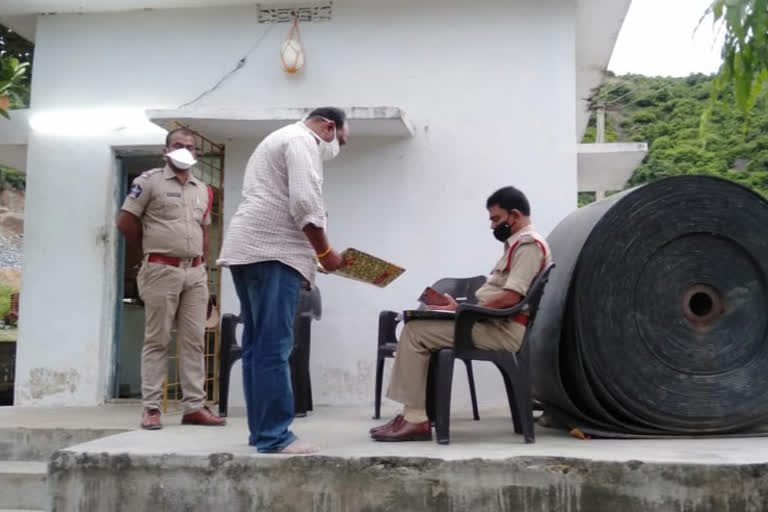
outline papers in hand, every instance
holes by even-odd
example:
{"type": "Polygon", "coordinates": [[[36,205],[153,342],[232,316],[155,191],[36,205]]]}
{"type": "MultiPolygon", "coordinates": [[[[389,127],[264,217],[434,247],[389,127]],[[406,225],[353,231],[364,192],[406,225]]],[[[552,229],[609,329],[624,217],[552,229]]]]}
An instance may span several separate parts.
{"type": "Polygon", "coordinates": [[[385,287],[402,274],[406,270],[399,266],[359,250],[352,248],[348,248],[341,253],[341,257],[345,262],[344,266],[332,273],[332,274],[367,283],[380,287],[385,287]]]}
{"type": "Polygon", "coordinates": [[[448,306],[451,302],[446,296],[438,292],[431,287],[427,287],[419,298],[418,300],[426,305],[431,306],[448,306]]]}

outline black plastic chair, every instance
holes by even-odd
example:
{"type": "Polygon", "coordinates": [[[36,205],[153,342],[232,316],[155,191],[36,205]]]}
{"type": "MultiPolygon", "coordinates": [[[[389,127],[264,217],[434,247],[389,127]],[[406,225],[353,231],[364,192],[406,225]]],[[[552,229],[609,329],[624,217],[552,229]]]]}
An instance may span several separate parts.
{"type": "MultiPolygon", "coordinates": [[[[310,357],[311,323],[313,319],[320,320],[322,313],[322,307],[321,296],[318,287],[313,287],[311,291],[302,290],[298,302],[294,319],[294,346],[289,360],[294,397],[295,413],[300,417],[313,409],[309,363],[310,357]]],[[[221,324],[221,342],[219,384],[219,415],[226,418],[228,411],[228,399],[231,370],[234,363],[242,357],[242,347],[237,343],[236,328],[242,321],[239,316],[231,314],[223,314],[221,324]]]]}
{"type": "Polygon", "coordinates": [[[530,379],[530,335],[541,298],[551,270],[556,266],[552,263],[542,270],[532,283],[526,296],[520,303],[513,307],[501,310],[490,309],[468,304],[460,305],[457,310],[454,347],[435,351],[432,356],[432,379],[429,388],[434,395],[429,401],[434,409],[436,437],[439,444],[448,444],[450,440],[450,410],[454,362],[457,357],[467,363],[474,360],[493,362],[503,375],[515,433],[523,434],[526,444],[535,442],[533,414],[530,379]],[[526,311],[530,317],[520,350],[516,352],[504,351],[490,351],[476,349],[472,340],[472,328],[477,321],[510,317],[526,311]]]}
{"type": "MultiPolygon", "coordinates": [[[[382,386],[385,359],[393,357],[397,349],[398,341],[396,333],[397,326],[400,320],[401,313],[390,311],[380,311],[379,320],[375,390],[375,409],[373,419],[380,419],[382,386]]],[[[486,276],[477,276],[469,278],[446,278],[438,280],[432,286],[437,292],[450,294],[461,304],[475,304],[477,301],[475,293],[486,281],[486,276]]],[[[479,419],[472,365],[471,361],[464,361],[466,366],[474,417],[475,421],[479,419]]],[[[433,410],[428,402],[427,411],[433,410]]],[[[425,305],[421,304],[417,309],[424,309],[425,305]]]]}
{"type": "Polygon", "coordinates": [[[307,411],[313,411],[310,369],[310,354],[311,326],[312,320],[319,320],[322,315],[322,304],[319,290],[315,285],[310,292],[302,290],[294,319],[294,348],[289,360],[291,371],[291,377],[294,396],[296,417],[306,416],[307,411]]]}

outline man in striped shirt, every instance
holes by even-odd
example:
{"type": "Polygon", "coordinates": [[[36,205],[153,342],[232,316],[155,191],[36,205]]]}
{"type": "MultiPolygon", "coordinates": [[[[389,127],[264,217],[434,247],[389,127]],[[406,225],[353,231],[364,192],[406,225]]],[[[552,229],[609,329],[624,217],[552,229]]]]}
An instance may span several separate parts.
{"type": "Polygon", "coordinates": [[[300,286],[313,286],[318,259],[326,271],[335,271],[343,265],[342,257],[330,247],[326,234],[326,213],[322,196],[323,162],[334,158],[350,136],[345,113],[337,107],[316,108],[303,120],[280,129],[267,136],[257,147],[248,162],[245,172],[241,202],[225,234],[219,264],[230,268],[241,306],[241,315],[244,323],[242,355],[244,389],[250,434],[249,443],[263,453],[313,453],[317,448],[296,438],[289,428],[295,416],[288,361],[293,345],[293,322],[300,286]]]}

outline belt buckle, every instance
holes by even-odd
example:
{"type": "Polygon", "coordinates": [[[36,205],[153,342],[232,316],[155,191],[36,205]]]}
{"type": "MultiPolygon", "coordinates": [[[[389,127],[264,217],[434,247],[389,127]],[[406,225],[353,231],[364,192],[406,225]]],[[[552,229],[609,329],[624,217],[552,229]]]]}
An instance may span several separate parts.
{"type": "Polygon", "coordinates": [[[191,258],[179,258],[179,267],[185,269],[190,268],[194,262],[194,258],[189,257],[191,258]]]}

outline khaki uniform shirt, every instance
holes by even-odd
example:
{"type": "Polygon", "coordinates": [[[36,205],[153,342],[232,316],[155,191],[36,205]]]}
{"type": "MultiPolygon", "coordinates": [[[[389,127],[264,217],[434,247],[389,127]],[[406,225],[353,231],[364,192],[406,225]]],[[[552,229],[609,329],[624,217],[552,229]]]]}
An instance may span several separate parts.
{"type": "Polygon", "coordinates": [[[529,225],[515,233],[505,242],[503,255],[493,269],[486,283],[475,293],[479,302],[484,302],[506,290],[516,292],[523,296],[527,294],[529,288],[536,275],[548,264],[552,262],[551,252],[545,239],[536,233],[533,226],[529,225]],[[510,259],[509,250],[516,245],[510,259]]]}
{"type": "MultiPolygon", "coordinates": [[[[533,227],[529,225],[511,236],[504,244],[504,253],[493,269],[487,281],[475,294],[480,303],[487,301],[506,290],[513,291],[525,296],[534,278],[552,259],[550,250],[544,238],[537,234],[533,227]]],[[[475,324],[473,331],[475,346],[481,349],[518,351],[521,347],[526,327],[510,319],[494,319],[482,321],[475,324]]]]}
{"type": "Polygon", "coordinates": [[[206,214],[209,198],[207,186],[190,173],[187,183],[182,184],[171,169],[167,167],[146,171],[134,180],[122,209],[137,216],[141,219],[143,230],[143,252],[147,254],[154,253],[183,258],[203,256],[203,238],[201,226],[210,224],[210,213],[206,214]]]}

